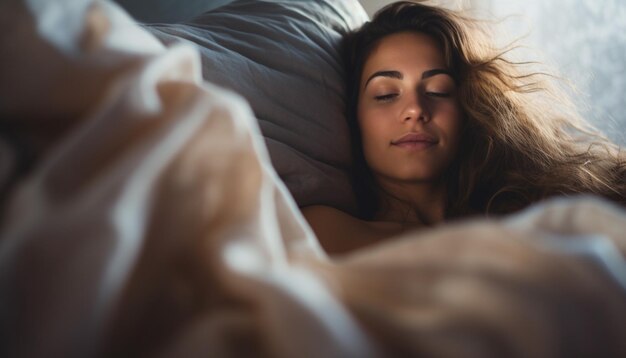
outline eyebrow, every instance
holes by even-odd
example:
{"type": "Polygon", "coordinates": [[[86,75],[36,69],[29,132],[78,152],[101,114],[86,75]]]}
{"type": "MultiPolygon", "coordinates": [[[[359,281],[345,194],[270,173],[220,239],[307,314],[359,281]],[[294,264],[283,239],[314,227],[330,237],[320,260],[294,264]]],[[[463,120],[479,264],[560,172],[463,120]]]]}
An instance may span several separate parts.
{"type": "MultiPolygon", "coordinates": [[[[402,80],[404,77],[402,73],[398,71],[392,70],[386,70],[382,71],[378,71],[371,75],[367,80],[363,88],[367,87],[368,83],[372,80],[377,77],[384,77],[397,79],[402,80]]],[[[422,73],[421,79],[423,80],[440,74],[444,74],[448,75],[454,79],[454,77],[450,71],[445,69],[432,69],[426,71],[422,73]]]]}

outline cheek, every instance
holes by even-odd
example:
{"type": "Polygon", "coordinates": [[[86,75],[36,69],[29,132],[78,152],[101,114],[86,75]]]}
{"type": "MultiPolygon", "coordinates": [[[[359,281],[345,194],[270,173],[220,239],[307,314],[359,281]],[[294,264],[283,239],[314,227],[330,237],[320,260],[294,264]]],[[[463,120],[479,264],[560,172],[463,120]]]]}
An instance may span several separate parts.
{"type": "Polygon", "coordinates": [[[441,117],[439,124],[441,130],[445,135],[447,140],[453,148],[456,148],[461,136],[461,130],[463,123],[463,116],[461,111],[459,107],[455,105],[445,109],[445,111],[441,117]]]}
{"type": "Polygon", "coordinates": [[[359,122],[364,150],[367,152],[383,145],[389,141],[388,134],[389,121],[385,120],[386,115],[379,110],[370,109],[366,110],[360,109],[358,113],[359,122]]]}
{"type": "Polygon", "coordinates": [[[381,160],[379,158],[383,151],[382,144],[383,146],[383,139],[384,131],[381,127],[381,121],[376,118],[371,111],[366,111],[359,114],[359,123],[361,131],[362,150],[363,152],[364,158],[370,168],[377,167],[377,163],[381,160]]]}

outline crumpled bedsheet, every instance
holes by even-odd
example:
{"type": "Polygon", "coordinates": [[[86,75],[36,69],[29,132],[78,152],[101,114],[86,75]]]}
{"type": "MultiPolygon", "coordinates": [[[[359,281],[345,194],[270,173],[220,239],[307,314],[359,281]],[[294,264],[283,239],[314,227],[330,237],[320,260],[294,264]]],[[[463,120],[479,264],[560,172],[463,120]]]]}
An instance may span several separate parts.
{"type": "Polygon", "coordinates": [[[340,257],[329,257],[320,246],[286,188],[274,171],[253,113],[240,96],[202,81],[198,53],[183,43],[166,48],[138,26],[124,11],[110,1],[8,0],[0,4],[0,48],[12,50],[1,58],[0,110],[2,121],[64,122],[68,129],[6,199],[0,234],[0,357],[153,356],[157,357],[256,356],[366,357],[389,356],[460,357],[525,357],[626,356],[626,211],[594,197],[555,199],[503,219],[474,219],[450,223],[436,229],[412,232],[340,257]]]}

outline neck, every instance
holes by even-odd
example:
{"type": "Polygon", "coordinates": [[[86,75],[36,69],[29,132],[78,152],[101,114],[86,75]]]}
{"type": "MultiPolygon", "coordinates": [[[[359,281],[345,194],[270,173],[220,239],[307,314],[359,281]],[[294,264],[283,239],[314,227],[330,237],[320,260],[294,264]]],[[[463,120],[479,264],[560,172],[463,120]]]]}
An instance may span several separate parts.
{"type": "Polygon", "coordinates": [[[388,180],[378,180],[378,184],[381,189],[379,192],[379,201],[381,204],[379,211],[375,215],[374,220],[379,221],[388,221],[414,223],[425,225],[431,225],[442,222],[445,217],[445,211],[446,191],[445,184],[438,182],[400,182],[388,180]]]}

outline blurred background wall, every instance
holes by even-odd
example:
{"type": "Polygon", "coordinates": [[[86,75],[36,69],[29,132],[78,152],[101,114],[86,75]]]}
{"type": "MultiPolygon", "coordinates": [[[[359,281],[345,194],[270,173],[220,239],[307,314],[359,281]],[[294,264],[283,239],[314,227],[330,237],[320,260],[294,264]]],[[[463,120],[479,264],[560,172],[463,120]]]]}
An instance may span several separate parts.
{"type": "MultiPolygon", "coordinates": [[[[528,0],[442,0],[434,2],[448,7],[469,9],[474,16],[492,19],[505,19],[502,23],[503,30],[496,35],[503,37],[503,41],[523,36],[523,43],[541,52],[545,55],[537,59],[536,52],[529,52],[527,57],[547,63],[572,82],[578,90],[574,97],[588,119],[614,140],[626,146],[626,0],[562,0],[558,1],[528,0]]],[[[144,22],[170,22],[183,21],[195,15],[227,3],[232,0],[139,0],[116,0],[137,19],[144,22]]],[[[394,0],[360,0],[370,17],[377,9],[394,0]]]]}
{"type": "MultiPolygon", "coordinates": [[[[528,35],[522,41],[545,55],[542,60],[557,69],[559,74],[571,81],[578,91],[572,95],[588,120],[598,127],[613,140],[626,146],[626,0],[563,0],[555,1],[533,0],[475,0],[477,7],[488,10],[497,18],[509,17],[503,23],[503,27],[507,30],[505,35],[512,38],[528,35]]],[[[529,53],[528,58],[534,59],[529,53]]]]}

